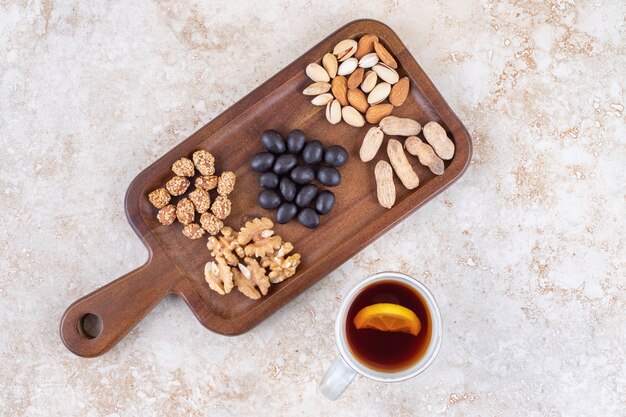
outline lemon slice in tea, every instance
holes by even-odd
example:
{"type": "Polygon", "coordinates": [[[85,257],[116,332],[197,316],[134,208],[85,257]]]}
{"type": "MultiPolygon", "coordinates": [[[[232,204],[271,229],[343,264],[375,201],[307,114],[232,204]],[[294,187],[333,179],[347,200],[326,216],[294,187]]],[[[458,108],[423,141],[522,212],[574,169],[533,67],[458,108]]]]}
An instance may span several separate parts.
{"type": "Polygon", "coordinates": [[[353,321],[354,324],[357,329],[374,329],[382,331],[397,332],[404,332],[416,336],[421,329],[421,322],[414,312],[407,308],[400,305],[389,303],[379,303],[365,307],[358,312],[353,321]]]}

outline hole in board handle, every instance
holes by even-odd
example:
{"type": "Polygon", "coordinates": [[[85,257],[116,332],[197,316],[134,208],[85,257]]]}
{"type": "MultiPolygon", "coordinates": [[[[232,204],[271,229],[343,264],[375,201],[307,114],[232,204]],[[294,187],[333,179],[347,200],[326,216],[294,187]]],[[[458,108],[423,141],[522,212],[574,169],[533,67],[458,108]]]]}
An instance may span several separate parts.
{"type": "Polygon", "coordinates": [[[94,314],[86,313],[79,321],[78,326],[78,330],[81,335],[89,339],[93,339],[100,335],[103,328],[103,324],[101,318],[94,314]]]}

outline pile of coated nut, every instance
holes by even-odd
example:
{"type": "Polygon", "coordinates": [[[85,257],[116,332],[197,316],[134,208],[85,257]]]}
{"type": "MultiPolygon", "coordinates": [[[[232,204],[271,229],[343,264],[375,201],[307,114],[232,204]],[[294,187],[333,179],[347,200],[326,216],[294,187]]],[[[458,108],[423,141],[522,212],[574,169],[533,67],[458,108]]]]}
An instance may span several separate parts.
{"type": "Polygon", "coordinates": [[[390,115],[395,107],[399,107],[405,102],[410,90],[410,83],[407,77],[400,77],[397,71],[398,65],[395,59],[375,34],[365,34],[358,40],[346,39],[338,43],[331,53],[325,54],[320,63],[311,63],[306,68],[306,74],[314,82],[303,90],[303,94],[315,97],[310,101],[317,106],[326,106],[326,118],[332,124],[337,124],[342,120],[353,127],[361,127],[367,122],[375,125],[385,117],[390,115]]]}
{"type": "Polygon", "coordinates": [[[182,234],[190,239],[200,239],[206,232],[214,236],[224,227],[223,220],[227,218],[231,210],[231,202],[228,197],[235,187],[236,175],[230,171],[223,171],[220,176],[215,175],[215,158],[211,153],[205,150],[198,150],[192,154],[192,160],[185,157],[179,159],[173,163],[172,170],[175,175],[167,181],[166,185],[149,193],[148,198],[154,207],[158,209],[157,218],[162,225],[171,225],[177,219],[183,226],[182,234]],[[196,175],[196,169],[200,175],[194,179],[194,189],[185,196],[191,184],[191,178],[196,175]],[[210,190],[216,190],[217,195],[213,200],[209,194],[210,190]],[[170,203],[172,198],[182,196],[175,205],[170,203]],[[200,214],[199,224],[195,223],[196,213],[200,214]]]}
{"type": "Polygon", "coordinates": [[[341,176],[338,169],[348,161],[348,153],[342,146],[334,145],[325,148],[319,140],[308,141],[304,133],[298,129],[294,129],[288,135],[286,141],[276,130],[267,130],[262,133],[261,140],[265,150],[253,156],[250,162],[250,167],[261,174],[259,180],[260,186],[264,189],[258,194],[257,202],[264,209],[276,209],[276,222],[282,224],[287,223],[295,218],[307,228],[316,228],[320,223],[320,215],[327,215],[335,205],[336,197],[331,190],[321,190],[311,182],[315,180],[326,187],[334,187],[340,184],[341,176]]]}

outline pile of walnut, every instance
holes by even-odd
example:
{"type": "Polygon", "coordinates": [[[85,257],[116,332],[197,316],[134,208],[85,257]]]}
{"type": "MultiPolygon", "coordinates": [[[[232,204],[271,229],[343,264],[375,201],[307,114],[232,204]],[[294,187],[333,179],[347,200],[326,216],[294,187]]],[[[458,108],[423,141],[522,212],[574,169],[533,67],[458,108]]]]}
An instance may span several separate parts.
{"type": "MultiPolygon", "coordinates": [[[[420,163],[430,169],[433,174],[441,176],[444,172],[444,160],[449,160],[453,158],[455,150],[454,142],[448,137],[444,128],[436,122],[432,121],[426,124],[423,128],[418,121],[408,118],[401,118],[393,116],[387,116],[381,120],[379,126],[370,129],[364,138],[360,151],[360,157],[362,161],[367,162],[374,159],[383,141],[385,135],[406,137],[404,148],[412,155],[417,156],[420,163]],[[427,144],[416,136],[422,131],[427,144]]],[[[384,160],[378,161],[375,167],[375,173],[378,201],[382,207],[390,208],[395,204],[396,195],[393,177],[394,171],[406,189],[416,189],[419,185],[419,178],[411,166],[404,152],[402,143],[395,139],[390,139],[387,144],[387,153],[391,164],[384,160]]]]}
{"type": "Polygon", "coordinates": [[[175,175],[166,183],[165,188],[159,188],[151,192],[148,196],[149,201],[158,209],[157,219],[164,225],[170,225],[177,219],[183,226],[182,234],[190,239],[197,239],[201,237],[207,232],[212,235],[216,235],[224,227],[223,220],[227,218],[231,210],[231,203],[228,196],[234,189],[236,177],[232,171],[224,171],[220,176],[215,175],[215,158],[211,153],[205,150],[198,150],[192,154],[193,161],[184,157],[174,162],[172,169],[175,175]],[[190,178],[196,176],[196,168],[200,175],[195,178],[194,183],[195,188],[185,196],[191,184],[190,178]],[[209,191],[215,189],[218,195],[212,201],[209,191]],[[176,204],[170,204],[171,198],[183,196],[176,204]],[[195,222],[196,212],[200,214],[199,225],[195,222]]]}
{"type": "Polygon", "coordinates": [[[259,299],[262,295],[266,295],[271,284],[279,283],[293,276],[300,263],[300,255],[296,253],[292,254],[293,246],[290,242],[284,242],[280,236],[274,234],[272,220],[264,217],[249,221],[237,232],[229,227],[222,227],[220,237],[212,236],[208,238],[207,246],[214,260],[207,263],[204,270],[205,278],[211,289],[222,295],[228,293],[236,286],[239,291],[251,299],[259,299]]]}

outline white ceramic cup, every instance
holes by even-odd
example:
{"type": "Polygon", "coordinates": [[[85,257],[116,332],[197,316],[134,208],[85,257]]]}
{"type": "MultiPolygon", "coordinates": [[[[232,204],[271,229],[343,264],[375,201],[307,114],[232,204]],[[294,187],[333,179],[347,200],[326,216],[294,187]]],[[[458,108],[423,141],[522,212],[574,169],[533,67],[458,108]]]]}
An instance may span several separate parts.
{"type": "Polygon", "coordinates": [[[416,376],[430,366],[437,356],[440,349],[442,338],[442,320],[439,308],[434,298],[428,289],[420,282],[413,278],[401,273],[393,272],[382,272],[367,278],[351,289],[344,299],[339,309],[335,324],[335,337],[340,356],[329,368],[320,384],[320,390],[328,399],[335,400],[342,394],[358,373],[373,380],[383,382],[396,382],[406,380],[416,376]],[[425,353],[416,363],[409,367],[395,372],[386,372],[370,368],[352,355],[346,341],[346,318],[350,307],[358,294],[367,286],[378,281],[396,281],[409,286],[422,296],[427,305],[432,319],[432,332],[430,342],[425,353]]]}

